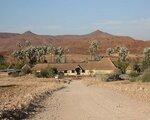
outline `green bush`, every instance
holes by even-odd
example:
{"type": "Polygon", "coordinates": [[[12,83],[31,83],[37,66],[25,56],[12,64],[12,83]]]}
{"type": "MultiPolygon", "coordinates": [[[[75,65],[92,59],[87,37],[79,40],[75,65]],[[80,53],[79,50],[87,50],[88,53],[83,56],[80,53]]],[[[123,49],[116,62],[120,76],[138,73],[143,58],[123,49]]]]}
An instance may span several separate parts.
{"type": "Polygon", "coordinates": [[[0,55],[0,64],[4,64],[5,63],[5,59],[4,56],[0,55]]]}
{"type": "Polygon", "coordinates": [[[112,81],[116,81],[121,80],[119,76],[121,75],[121,71],[119,70],[114,73],[107,76],[109,77],[105,80],[108,82],[112,81]]]}
{"type": "Polygon", "coordinates": [[[115,61],[113,61],[113,64],[120,70],[122,74],[125,74],[126,72],[126,70],[129,65],[128,60],[127,62],[123,62],[119,60],[115,61]]]}
{"type": "Polygon", "coordinates": [[[133,77],[128,80],[131,82],[135,82],[139,81],[138,77],[133,77]]]}
{"type": "Polygon", "coordinates": [[[139,73],[135,71],[131,71],[129,75],[131,78],[136,77],[138,77],[140,74],[139,73]]]}
{"type": "Polygon", "coordinates": [[[56,74],[54,69],[50,68],[42,70],[39,72],[35,72],[35,76],[41,78],[50,78],[55,76],[56,74]]]}
{"type": "Polygon", "coordinates": [[[58,72],[59,78],[63,78],[64,77],[64,73],[63,72],[59,72],[59,74],[58,72]]]}
{"type": "Polygon", "coordinates": [[[142,82],[150,82],[150,69],[146,69],[148,70],[145,70],[140,78],[142,82]]]}
{"type": "Polygon", "coordinates": [[[22,62],[18,61],[20,62],[14,62],[10,65],[9,66],[8,68],[11,69],[21,69],[25,64],[25,63],[21,61],[22,62]]]}
{"type": "Polygon", "coordinates": [[[1,69],[5,69],[9,66],[5,64],[4,64],[0,64],[0,71],[1,69]]]}

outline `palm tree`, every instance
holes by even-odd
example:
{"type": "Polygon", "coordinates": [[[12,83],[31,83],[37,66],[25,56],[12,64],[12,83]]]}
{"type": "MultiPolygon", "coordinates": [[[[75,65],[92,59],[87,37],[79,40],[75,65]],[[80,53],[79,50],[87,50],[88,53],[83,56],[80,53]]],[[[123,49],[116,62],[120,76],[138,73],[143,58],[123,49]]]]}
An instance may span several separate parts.
{"type": "Polygon", "coordinates": [[[65,47],[64,52],[65,58],[64,62],[67,63],[67,55],[69,52],[70,51],[68,47],[65,47]]]}
{"type": "Polygon", "coordinates": [[[96,40],[94,41],[93,41],[90,43],[89,50],[91,56],[91,60],[93,60],[93,57],[95,61],[97,54],[97,53],[100,47],[100,42],[96,40]]]}
{"type": "Polygon", "coordinates": [[[112,48],[108,48],[106,52],[110,57],[114,52],[114,49],[112,48]]]}

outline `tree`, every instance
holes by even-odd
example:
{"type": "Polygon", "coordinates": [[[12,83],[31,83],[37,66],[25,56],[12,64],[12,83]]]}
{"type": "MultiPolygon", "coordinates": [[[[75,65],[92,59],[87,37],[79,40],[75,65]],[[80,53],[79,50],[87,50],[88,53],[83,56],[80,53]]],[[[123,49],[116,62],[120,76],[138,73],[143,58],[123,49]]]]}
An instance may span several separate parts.
{"type": "Polygon", "coordinates": [[[114,52],[114,49],[112,48],[108,48],[106,52],[110,57],[114,52]]]}
{"type": "Polygon", "coordinates": [[[91,60],[95,60],[97,55],[97,53],[100,48],[100,42],[96,40],[94,41],[93,41],[90,43],[89,50],[91,56],[91,60]]]}
{"type": "Polygon", "coordinates": [[[61,61],[64,53],[64,49],[61,47],[57,47],[59,48],[55,48],[54,52],[55,56],[55,59],[56,63],[61,63],[63,61],[61,61]]]}
{"type": "Polygon", "coordinates": [[[107,49],[108,56],[109,55],[110,55],[114,53],[117,53],[118,54],[118,58],[117,61],[115,61],[113,62],[116,67],[120,70],[122,74],[125,74],[126,72],[127,67],[129,66],[129,62],[127,58],[129,52],[127,48],[125,47],[118,46],[113,49],[111,48],[107,49]]]}
{"type": "Polygon", "coordinates": [[[64,49],[64,60],[65,58],[64,62],[67,63],[67,53],[69,53],[69,49],[70,48],[66,47],[64,49]]]}
{"type": "Polygon", "coordinates": [[[13,57],[20,61],[24,61],[23,62],[31,64],[31,65],[37,63],[37,62],[41,62],[41,59],[45,57],[43,56],[49,53],[48,50],[47,46],[42,46],[34,47],[30,46],[30,47],[20,50],[16,51],[15,50],[12,54],[13,57]]]}
{"type": "Polygon", "coordinates": [[[143,69],[146,69],[150,67],[150,48],[145,48],[143,52],[144,54],[143,65],[143,69]]]}
{"type": "Polygon", "coordinates": [[[0,63],[1,65],[4,64],[5,60],[4,56],[0,55],[0,63]]]}

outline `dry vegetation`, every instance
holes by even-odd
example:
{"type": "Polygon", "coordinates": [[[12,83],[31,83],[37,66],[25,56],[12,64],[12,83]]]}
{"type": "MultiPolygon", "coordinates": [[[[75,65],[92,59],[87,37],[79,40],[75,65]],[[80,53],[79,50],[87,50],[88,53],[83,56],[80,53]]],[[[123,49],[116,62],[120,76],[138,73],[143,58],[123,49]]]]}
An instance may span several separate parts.
{"type": "MultiPolygon", "coordinates": [[[[55,80],[51,78],[47,79],[41,78],[35,78],[35,77],[31,75],[26,75],[28,76],[14,78],[12,77],[8,77],[8,76],[4,74],[0,74],[0,108],[1,114],[5,111],[7,114],[7,111],[12,111],[26,109],[30,106],[32,102],[39,101],[45,97],[46,97],[46,95],[50,94],[54,91],[62,88],[63,87],[64,87],[63,83],[59,83],[55,80]]],[[[9,115],[8,119],[10,117],[9,115]]],[[[0,118],[2,117],[1,115],[0,118]]],[[[25,112],[27,112],[26,110],[25,112]]]]}
{"type": "Polygon", "coordinates": [[[90,78],[84,78],[83,80],[86,84],[88,86],[92,85],[93,86],[109,89],[114,90],[121,93],[129,96],[136,99],[146,102],[150,102],[150,83],[133,82],[127,81],[128,80],[122,81],[106,82],[102,82],[100,79],[90,78]]]}

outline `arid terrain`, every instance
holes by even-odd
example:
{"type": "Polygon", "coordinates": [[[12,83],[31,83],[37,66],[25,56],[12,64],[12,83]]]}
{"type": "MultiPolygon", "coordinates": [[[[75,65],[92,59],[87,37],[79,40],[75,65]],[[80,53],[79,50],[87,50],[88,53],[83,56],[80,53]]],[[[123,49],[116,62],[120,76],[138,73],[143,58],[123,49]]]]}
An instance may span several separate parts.
{"type": "Polygon", "coordinates": [[[116,120],[149,120],[150,114],[149,116],[150,108],[150,104],[145,102],[138,101],[137,99],[133,99],[123,94],[116,92],[118,91],[108,89],[104,87],[99,88],[97,87],[91,86],[87,86],[84,82],[80,81],[75,81],[68,85],[66,89],[61,90],[55,93],[48,99],[43,103],[46,107],[39,113],[34,117],[33,116],[33,120],[42,120],[40,119],[49,120],[107,120],[111,119],[116,120]]]}
{"type": "Polygon", "coordinates": [[[17,43],[22,43],[27,40],[30,41],[33,46],[41,45],[45,45],[51,43],[56,46],[60,46],[69,48],[71,50],[69,51],[72,55],[72,53],[85,54],[89,54],[89,49],[88,51],[89,44],[91,41],[96,40],[101,41],[101,48],[99,52],[102,54],[102,53],[106,53],[107,48],[114,47],[120,45],[125,46],[129,49],[130,53],[138,53],[138,54],[142,53],[144,48],[150,46],[150,41],[148,41],[136,40],[130,37],[126,36],[117,36],[106,33],[99,30],[98,30],[89,34],[83,35],[60,35],[56,36],[46,35],[38,35],[28,31],[22,34],[14,33],[0,33],[0,50],[1,54],[3,54],[11,52],[16,49],[17,49],[17,43]]]}
{"type": "Polygon", "coordinates": [[[67,78],[63,78],[60,83],[57,79],[51,78],[37,78],[32,75],[28,75],[20,77],[10,77],[5,73],[0,73],[0,91],[1,93],[0,98],[0,102],[1,118],[6,118],[11,119],[9,118],[23,119],[27,117],[32,120],[42,120],[40,119],[47,120],[101,120],[99,119],[106,120],[110,119],[119,120],[149,120],[150,104],[150,88],[149,83],[143,83],[124,81],[106,82],[102,82],[99,78],[87,77],[80,79],[72,78],[68,78],[73,80],[70,84],[64,84],[64,82],[67,78]],[[17,113],[19,113],[19,117],[17,117],[17,113]]]}
{"type": "Polygon", "coordinates": [[[36,107],[37,106],[39,101],[43,99],[54,91],[55,91],[64,87],[63,84],[53,81],[53,79],[38,79],[31,75],[26,76],[22,77],[12,78],[14,77],[8,77],[7,74],[3,73],[0,73],[0,119],[6,118],[9,119],[22,119],[27,117],[28,116],[28,112],[34,112],[34,107],[36,107]]]}

